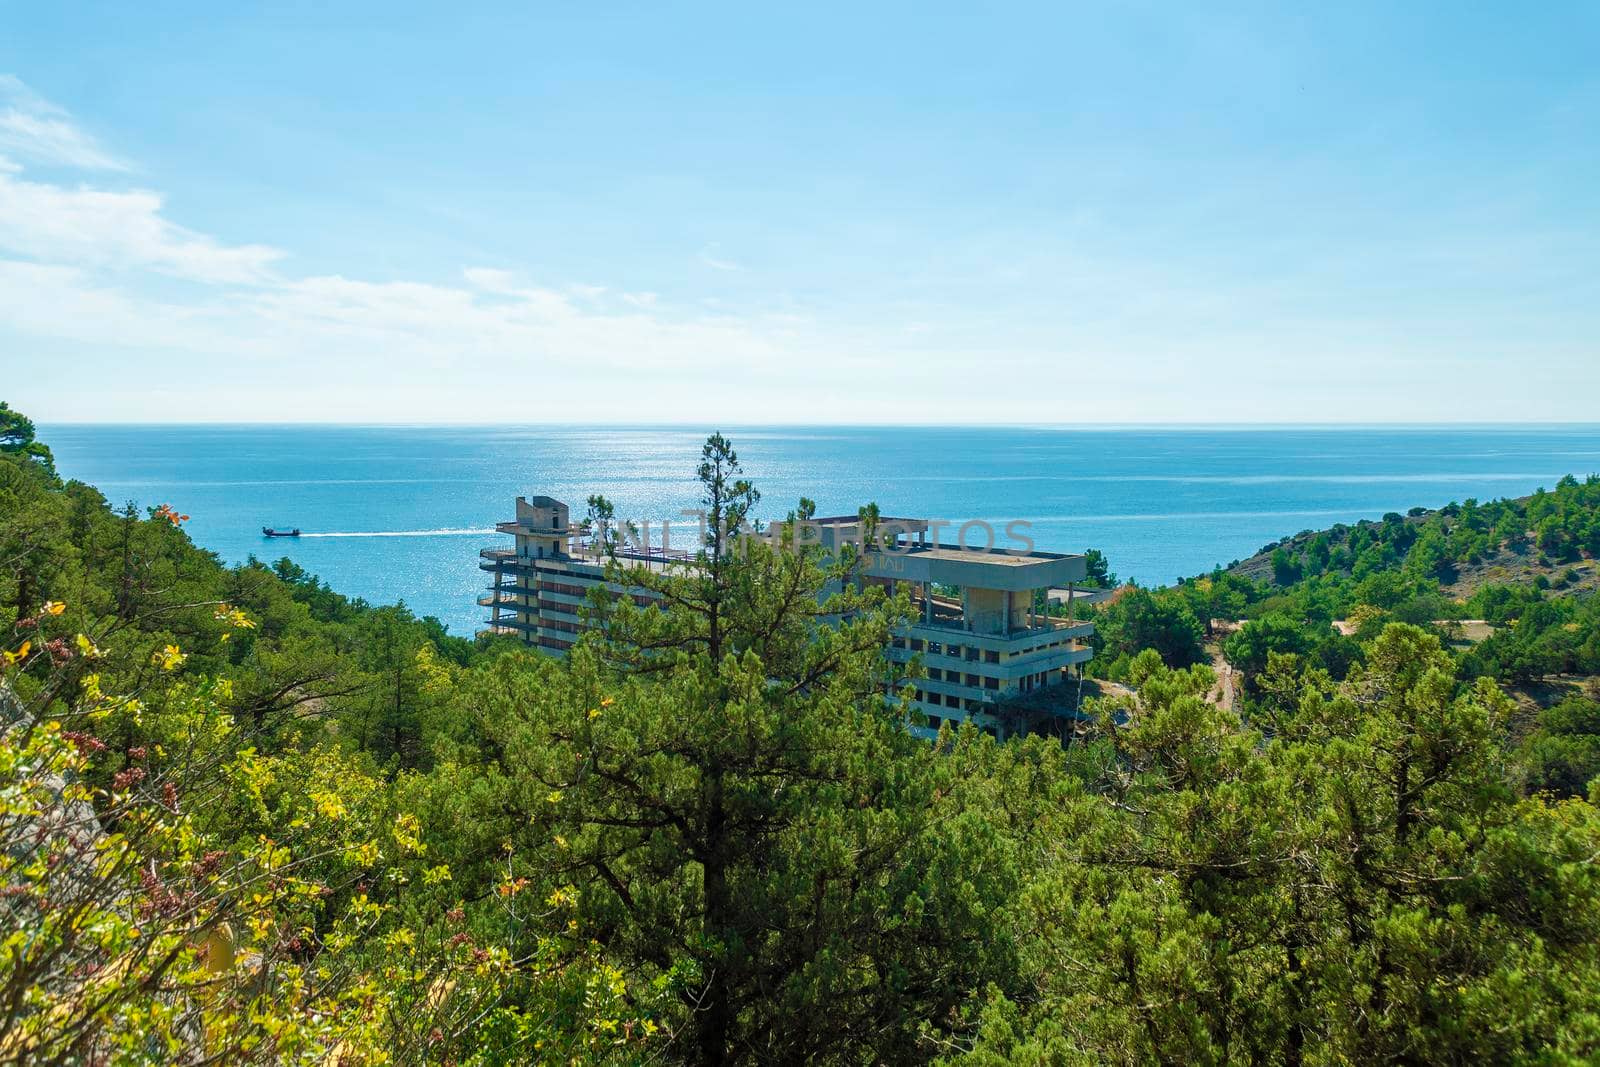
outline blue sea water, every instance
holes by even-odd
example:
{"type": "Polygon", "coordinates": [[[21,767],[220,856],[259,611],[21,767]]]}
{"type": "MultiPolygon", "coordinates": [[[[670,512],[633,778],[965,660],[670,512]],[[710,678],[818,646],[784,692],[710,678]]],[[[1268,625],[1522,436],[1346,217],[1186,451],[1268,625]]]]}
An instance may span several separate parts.
{"type": "MultiPolygon", "coordinates": [[[[726,430],[763,497],[763,515],[781,517],[802,495],[816,500],[821,514],[849,513],[872,500],[887,514],[954,520],[1025,521],[1038,548],[1065,551],[1101,548],[1120,577],[1161,584],[1249,555],[1287,533],[1453,501],[1523,495],[1562,477],[1600,471],[1600,425],[1514,428],[1331,429],[759,428],[726,430]]],[[[471,634],[480,621],[477,549],[499,543],[493,523],[512,517],[515,496],[545,493],[570,502],[576,517],[590,493],[605,493],[628,519],[675,520],[698,499],[693,475],[705,433],[681,428],[599,428],[63,425],[40,427],[63,475],[96,485],[113,503],[170,504],[193,517],[187,528],[196,541],[229,562],[290,557],[344,593],[380,603],[404,600],[416,613],[440,617],[454,633],[471,634]],[[263,525],[302,528],[300,539],[265,539],[263,525]]]]}

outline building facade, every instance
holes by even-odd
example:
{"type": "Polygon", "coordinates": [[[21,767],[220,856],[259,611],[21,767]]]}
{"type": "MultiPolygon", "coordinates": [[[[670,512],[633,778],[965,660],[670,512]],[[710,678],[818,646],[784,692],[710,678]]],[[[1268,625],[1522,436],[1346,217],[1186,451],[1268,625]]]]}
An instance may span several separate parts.
{"type": "MultiPolygon", "coordinates": [[[[874,544],[865,550],[858,582],[910,593],[917,619],[897,632],[886,654],[891,663],[904,664],[920,654],[927,676],[915,680],[915,703],[927,722],[910,724],[914,733],[932,737],[944,721],[969,722],[999,737],[1026,732],[1062,733],[1076,720],[1081,665],[1091,658],[1092,624],[1070,617],[1076,586],[1086,575],[1083,555],[970,547],[931,540],[927,520],[882,518],[874,544]],[[1064,591],[1070,616],[1062,618],[1047,613],[1052,591],[1064,591]]],[[[566,504],[546,496],[517,499],[515,518],[496,527],[514,539],[511,549],[483,549],[479,565],[493,580],[479,603],[490,609],[487,632],[510,635],[547,654],[564,655],[584,628],[583,610],[590,590],[602,584],[645,605],[653,600],[647,591],[605,581],[606,554],[571,520],[566,504]]],[[[814,519],[802,533],[830,548],[863,540],[858,517],[814,519]]],[[[630,544],[614,551],[624,562],[656,568],[693,567],[692,554],[630,544]]]]}

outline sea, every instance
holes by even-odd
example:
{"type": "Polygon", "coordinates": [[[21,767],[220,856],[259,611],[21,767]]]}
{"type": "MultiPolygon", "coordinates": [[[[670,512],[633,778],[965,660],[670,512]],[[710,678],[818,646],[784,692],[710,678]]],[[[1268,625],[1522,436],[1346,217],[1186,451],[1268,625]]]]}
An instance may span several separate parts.
{"type": "MultiPolygon", "coordinates": [[[[1247,557],[1285,535],[1423,506],[1525,495],[1564,476],[1600,473],[1600,425],[1448,428],[1149,428],[723,427],[761,498],[760,515],[780,519],[804,496],[817,502],[819,514],[847,514],[872,501],[887,515],[990,524],[1003,540],[1006,523],[1017,523],[1040,550],[1102,550],[1117,576],[1160,585],[1247,557]]],[[[342,593],[438,617],[453,633],[470,635],[481,625],[479,548],[510,545],[493,524],[513,517],[515,497],[545,494],[567,501],[576,520],[590,494],[605,494],[623,518],[648,523],[657,542],[661,521],[671,522],[672,547],[689,547],[698,495],[695,471],[708,430],[680,427],[72,425],[40,426],[63,476],[96,485],[114,504],[169,505],[192,517],[185,527],[195,541],[229,563],[289,557],[342,593]],[[262,527],[301,528],[299,538],[265,538],[262,527]]]]}

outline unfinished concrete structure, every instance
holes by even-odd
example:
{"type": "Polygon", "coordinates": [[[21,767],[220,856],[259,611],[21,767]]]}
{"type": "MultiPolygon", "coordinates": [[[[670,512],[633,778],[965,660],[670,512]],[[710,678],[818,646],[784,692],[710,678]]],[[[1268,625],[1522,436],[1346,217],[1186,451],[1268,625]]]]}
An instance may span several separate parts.
{"type": "MultiPolygon", "coordinates": [[[[920,655],[926,674],[915,681],[915,704],[925,720],[908,724],[918,735],[933,736],[943,721],[969,722],[998,736],[1034,731],[1061,732],[1076,718],[1079,667],[1091,657],[1092,624],[1048,614],[1051,590],[1066,590],[1069,613],[1074,589],[1087,573],[1084,556],[943,543],[929,536],[940,524],[905,518],[879,518],[857,582],[909,592],[917,619],[897,632],[886,655],[893,664],[905,664],[920,655]]],[[[584,628],[584,604],[591,588],[605,583],[606,555],[591,532],[572,525],[566,504],[547,496],[517,499],[515,519],[496,526],[515,540],[513,549],[483,549],[479,566],[494,578],[480,604],[490,608],[489,632],[512,635],[548,654],[563,655],[584,628]]],[[[806,533],[829,548],[862,543],[864,531],[857,515],[812,520],[806,533]]],[[[625,562],[660,568],[695,566],[692,553],[625,544],[614,551],[625,562]]],[[[611,591],[649,603],[647,591],[611,583],[611,591]]]]}

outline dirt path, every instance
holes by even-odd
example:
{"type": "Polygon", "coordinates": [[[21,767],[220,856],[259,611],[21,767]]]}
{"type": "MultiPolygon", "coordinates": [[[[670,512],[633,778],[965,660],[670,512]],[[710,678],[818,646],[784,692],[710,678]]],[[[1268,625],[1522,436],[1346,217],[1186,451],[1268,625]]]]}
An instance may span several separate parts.
{"type": "Polygon", "coordinates": [[[1207,700],[1226,710],[1233,710],[1237,682],[1234,670],[1224,657],[1220,649],[1213,649],[1211,664],[1217,680],[1215,686],[1207,695],[1207,700]]]}

